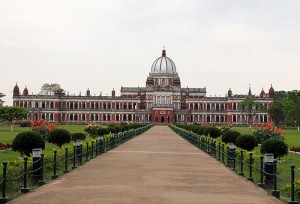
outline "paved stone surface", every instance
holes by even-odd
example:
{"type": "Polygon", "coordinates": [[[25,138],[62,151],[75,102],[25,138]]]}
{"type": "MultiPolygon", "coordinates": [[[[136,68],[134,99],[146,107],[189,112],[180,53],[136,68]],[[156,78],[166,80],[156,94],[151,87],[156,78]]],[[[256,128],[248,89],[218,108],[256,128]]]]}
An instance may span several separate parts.
{"type": "Polygon", "coordinates": [[[225,203],[250,204],[281,203],[280,201],[269,195],[265,192],[228,169],[222,164],[196,148],[178,136],[165,126],[155,126],[147,132],[81,166],[80,167],[50,183],[41,187],[10,202],[12,204],[23,203],[50,203],[61,203],[65,204],[70,203],[123,203],[127,204],[158,203],[176,204],[195,203],[225,203]]]}

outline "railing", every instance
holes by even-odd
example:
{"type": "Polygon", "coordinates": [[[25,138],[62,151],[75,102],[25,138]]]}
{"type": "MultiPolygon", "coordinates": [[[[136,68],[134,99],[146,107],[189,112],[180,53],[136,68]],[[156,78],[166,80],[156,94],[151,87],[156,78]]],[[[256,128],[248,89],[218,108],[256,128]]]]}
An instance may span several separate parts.
{"type": "Polygon", "coordinates": [[[0,204],[7,203],[9,199],[6,194],[15,195],[20,189],[22,194],[30,191],[30,186],[40,186],[46,184],[45,177],[49,177],[49,180],[58,178],[59,174],[65,174],[81,165],[110,150],[145,132],[154,125],[150,124],[143,127],[123,132],[116,134],[112,134],[108,137],[99,138],[90,142],[86,142],[85,144],[75,145],[71,148],[65,147],[59,150],[60,155],[56,149],[53,150],[53,154],[46,157],[42,154],[38,159],[30,158],[26,156],[23,159],[23,168],[20,164],[14,171],[20,173],[17,175],[10,172],[7,168],[15,168],[15,161],[9,162],[3,160],[2,171],[0,174],[0,183],[2,194],[0,200],[0,204]],[[9,172],[12,175],[8,175],[9,172]]]}
{"type": "Polygon", "coordinates": [[[276,158],[272,163],[264,162],[263,160],[263,156],[255,154],[252,152],[247,152],[246,150],[229,147],[228,145],[221,142],[217,142],[211,138],[203,135],[199,135],[194,133],[178,127],[174,125],[168,125],[175,133],[179,135],[192,144],[218,160],[232,170],[248,180],[256,184],[260,187],[266,190],[273,196],[279,199],[281,198],[281,193],[280,189],[285,186],[288,186],[290,190],[286,195],[285,199],[290,201],[287,203],[298,203],[295,198],[295,194],[297,189],[299,192],[300,186],[295,181],[300,178],[300,174],[295,169],[295,165],[293,164],[290,165],[290,169],[280,167],[276,158]],[[286,178],[279,174],[283,171],[290,172],[290,177],[286,178]]]}

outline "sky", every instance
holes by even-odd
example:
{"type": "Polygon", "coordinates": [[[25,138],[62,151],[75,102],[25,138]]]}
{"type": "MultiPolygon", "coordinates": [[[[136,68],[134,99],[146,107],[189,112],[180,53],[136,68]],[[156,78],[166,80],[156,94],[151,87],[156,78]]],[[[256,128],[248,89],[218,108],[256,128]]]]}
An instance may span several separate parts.
{"type": "Polygon", "coordinates": [[[0,0],[0,91],[6,95],[3,99],[6,105],[12,105],[12,90],[16,83],[22,92],[26,85],[30,93],[37,94],[44,83],[57,83],[71,95],[85,92],[89,88],[92,95],[110,95],[113,88],[119,96],[121,86],[144,87],[154,59],[160,57],[164,45],[167,54],[175,63],[182,87],[199,88],[206,87],[207,96],[225,96],[229,88],[236,94],[247,94],[250,85],[253,94],[259,94],[263,87],[267,93],[272,83],[275,91],[300,89],[300,0],[253,0],[249,1],[237,0],[174,0],[170,1],[148,0],[7,0],[0,0]]]}

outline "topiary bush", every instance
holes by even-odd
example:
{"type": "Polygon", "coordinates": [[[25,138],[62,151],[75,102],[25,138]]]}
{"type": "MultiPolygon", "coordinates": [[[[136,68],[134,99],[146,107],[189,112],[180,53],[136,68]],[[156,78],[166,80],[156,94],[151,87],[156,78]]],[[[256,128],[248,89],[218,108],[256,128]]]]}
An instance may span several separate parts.
{"type": "Polygon", "coordinates": [[[31,152],[32,154],[32,149],[36,148],[40,148],[44,149],[45,147],[45,142],[41,136],[37,133],[32,131],[26,131],[18,134],[14,139],[12,145],[12,150],[14,151],[18,151],[22,155],[30,156],[31,152]]]}
{"type": "Polygon", "coordinates": [[[261,148],[260,150],[262,154],[269,153],[273,153],[275,158],[279,157],[279,158],[284,156],[288,154],[288,147],[286,143],[283,140],[274,138],[271,138],[266,140],[262,143],[261,148]]]}
{"type": "Polygon", "coordinates": [[[78,132],[80,133],[75,133],[71,134],[71,139],[72,141],[81,140],[85,140],[86,136],[84,133],[78,132]]]}
{"type": "Polygon", "coordinates": [[[115,127],[111,126],[106,129],[110,130],[108,131],[112,133],[117,133],[117,129],[115,127]]]}
{"type": "Polygon", "coordinates": [[[61,148],[61,146],[65,144],[70,143],[71,139],[71,137],[70,132],[64,129],[56,129],[51,132],[50,133],[48,138],[48,142],[56,145],[60,148],[61,148]]]}
{"type": "Polygon", "coordinates": [[[221,136],[221,132],[220,129],[214,126],[210,127],[210,137],[212,138],[216,138],[220,136],[221,136]]]}
{"type": "Polygon", "coordinates": [[[236,143],[236,139],[242,134],[237,131],[229,130],[225,132],[222,135],[222,142],[227,143],[234,143],[234,144],[236,143]]]}
{"type": "Polygon", "coordinates": [[[206,136],[210,135],[211,138],[216,138],[220,136],[221,135],[221,131],[216,127],[214,126],[210,126],[212,127],[205,127],[203,131],[203,134],[206,136]]]}
{"type": "Polygon", "coordinates": [[[250,134],[244,134],[239,136],[238,136],[236,140],[236,146],[237,146],[248,151],[249,151],[253,150],[257,145],[258,147],[258,142],[255,136],[250,134]]]}
{"type": "Polygon", "coordinates": [[[102,136],[110,133],[110,130],[107,128],[99,128],[97,131],[97,135],[100,136],[102,136]]]}
{"type": "Polygon", "coordinates": [[[210,127],[208,126],[206,127],[204,127],[203,132],[204,135],[207,136],[209,135],[210,131],[210,127]]]}

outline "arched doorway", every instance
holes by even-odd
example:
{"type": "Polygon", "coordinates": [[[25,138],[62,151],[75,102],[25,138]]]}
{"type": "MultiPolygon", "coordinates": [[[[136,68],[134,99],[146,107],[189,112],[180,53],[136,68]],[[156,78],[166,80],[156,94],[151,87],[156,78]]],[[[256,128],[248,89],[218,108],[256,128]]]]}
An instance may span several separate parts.
{"type": "Polygon", "coordinates": [[[165,117],[163,116],[161,116],[161,123],[165,123],[165,117]]]}

